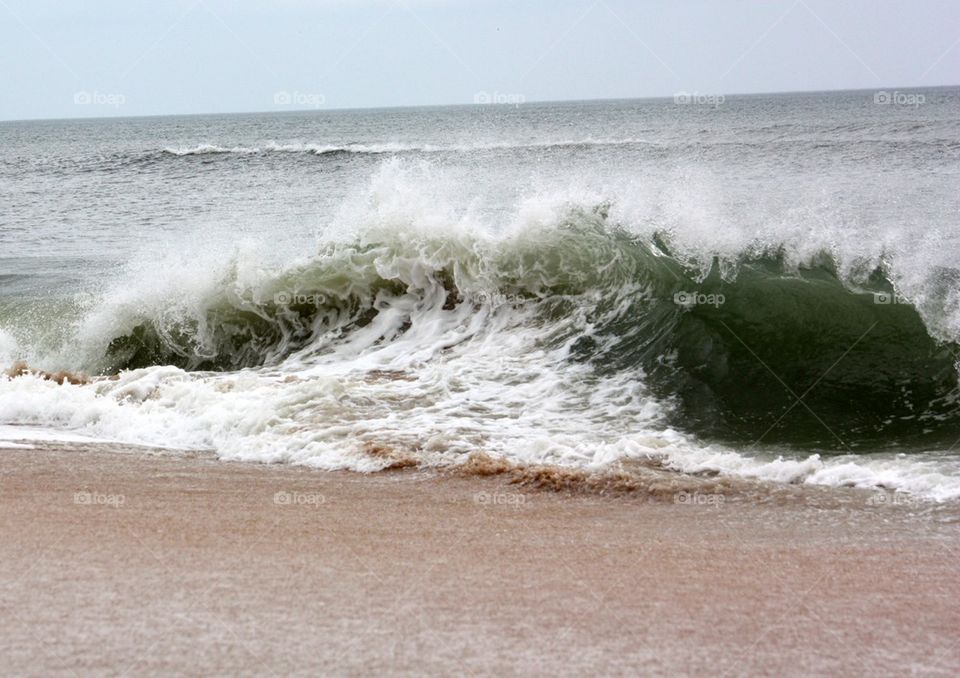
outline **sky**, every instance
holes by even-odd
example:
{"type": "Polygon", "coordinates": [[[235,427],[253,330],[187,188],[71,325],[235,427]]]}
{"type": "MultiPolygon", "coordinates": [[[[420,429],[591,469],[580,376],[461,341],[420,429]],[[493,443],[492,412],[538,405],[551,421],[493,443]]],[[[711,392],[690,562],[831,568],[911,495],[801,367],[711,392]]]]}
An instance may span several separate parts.
{"type": "Polygon", "coordinates": [[[839,89],[881,89],[960,84],[960,1],[941,0],[271,0],[0,0],[0,119],[60,118],[374,107],[611,98],[673,97],[680,91],[705,95],[839,89]]]}

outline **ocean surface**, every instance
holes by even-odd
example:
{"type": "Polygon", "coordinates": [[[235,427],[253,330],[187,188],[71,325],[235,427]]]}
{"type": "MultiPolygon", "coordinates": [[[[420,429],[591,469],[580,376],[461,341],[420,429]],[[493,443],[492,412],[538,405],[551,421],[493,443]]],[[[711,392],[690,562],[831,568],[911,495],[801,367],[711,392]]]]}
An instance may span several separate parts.
{"type": "Polygon", "coordinates": [[[931,502],[960,499],[960,87],[883,93],[871,91],[427,108],[0,123],[0,371],[22,360],[34,370],[81,372],[96,378],[85,384],[59,384],[35,374],[0,378],[0,438],[17,439],[20,431],[180,449],[212,450],[222,458],[376,472],[398,453],[431,467],[459,464],[475,451],[513,461],[595,470],[639,460],[681,473],[896,490],[931,502]]]}

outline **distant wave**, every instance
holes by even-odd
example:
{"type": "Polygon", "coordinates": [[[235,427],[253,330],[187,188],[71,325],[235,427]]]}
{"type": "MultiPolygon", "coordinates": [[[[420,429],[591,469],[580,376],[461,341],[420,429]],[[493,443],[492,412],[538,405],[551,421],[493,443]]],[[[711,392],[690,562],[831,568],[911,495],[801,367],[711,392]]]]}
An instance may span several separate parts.
{"type": "MultiPolygon", "coordinates": [[[[178,157],[214,155],[229,155],[242,156],[276,154],[289,154],[322,156],[342,154],[361,155],[384,155],[418,153],[442,154],[447,153],[475,153],[496,151],[604,148],[623,146],[641,146],[659,147],[665,144],[637,138],[609,139],[586,138],[579,140],[563,140],[532,142],[481,142],[466,144],[412,144],[397,142],[335,144],[303,143],[281,144],[270,142],[260,146],[231,146],[203,143],[190,147],[165,147],[159,155],[178,157]]],[[[761,148],[773,145],[796,145],[830,149],[852,145],[858,148],[871,144],[895,148],[909,148],[930,147],[950,151],[960,147],[960,143],[948,138],[924,141],[893,139],[865,138],[854,141],[845,140],[824,142],[805,139],[778,138],[774,139],[745,141],[738,139],[711,142],[711,146],[737,148],[761,148]]],[[[701,142],[677,141],[670,145],[676,149],[695,149],[704,146],[701,142]]]]}
{"type": "Polygon", "coordinates": [[[281,144],[270,142],[262,146],[224,146],[207,143],[202,143],[192,147],[168,147],[163,149],[163,153],[179,157],[214,154],[233,154],[244,155],[274,153],[288,153],[322,155],[342,153],[375,155],[418,152],[429,153],[460,152],[475,152],[495,150],[564,148],[569,147],[578,148],[595,146],[602,147],[643,144],[652,143],[638,138],[610,139],[587,138],[580,140],[566,140],[531,142],[493,142],[485,143],[440,145],[426,144],[409,144],[397,142],[340,144],[295,143],[281,144]]]}
{"type": "Polygon", "coordinates": [[[260,149],[242,147],[238,146],[229,148],[211,144],[201,144],[190,148],[166,148],[162,151],[167,154],[178,156],[217,154],[227,154],[231,153],[242,154],[249,154],[258,153],[260,149]]]}

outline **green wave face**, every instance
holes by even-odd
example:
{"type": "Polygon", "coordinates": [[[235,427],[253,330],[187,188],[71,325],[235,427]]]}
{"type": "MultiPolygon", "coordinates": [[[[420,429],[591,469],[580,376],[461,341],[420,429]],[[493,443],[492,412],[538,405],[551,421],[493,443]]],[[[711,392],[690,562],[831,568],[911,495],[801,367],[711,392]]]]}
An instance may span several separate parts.
{"type": "Polygon", "coordinates": [[[645,382],[659,397],[673,401],[674,426],[701,436],[744,443],[787,444],[845,451],[888,443],[918,447],[960,436],[956,345],[932,339],[917,309],[894,297],[892,285],[877,271],[854,284],[839,278],[829,256],[796,270],[788,270],[777,253],[745,256],[738,262],[718,262],[704,275],[675,256],[662,238],[643,239],[608,226],[602,207],[592,212],[575,212],[560,226],[491,242],[452,237],[392,238],[332,246],[311,261],[278,274],[256,288],[241,285],[230,273],[214,291],[184,310],[176,307],[124,313],[91,369],[102,373],[168,363],[190,370],[232,370],[280,363],[295,353],[299,359],[321,356],[375,326],[387,313],[398,319],[372,339],[379,346],[448,313],[464,318],[486,313],[486,339],[532,324],[542,329],[543,343],[569,347],[568,361],[590,364],[597,375],[626,372],[645,382]]]}
{"type": "MultiPolygon", "coordinates": [[[[940,344],[931,337],[915,307],[897,302],[890,285],[877,275],[867,290],[856,292],[845,287],[829,267],[808,268],[786,276],[774,259],[742,263],[735,281],[725,282],[712,275],[699,285],[672,284],[683,309],[678,317],[662,325],[663,334],[652,341],[619,342],[608,355],[607,368],[619,369],[640,362],[663,394],[675,396],[680,404],[677,426],[708,436],[748,443],[786,443],[847,450],[884,440],[922,445],[945,440],[952,443],[960,430],[957,397],[956,345],[940,344]]],[[[607,330],[617,333],[626,322],[625,318],[607,330]]]]}

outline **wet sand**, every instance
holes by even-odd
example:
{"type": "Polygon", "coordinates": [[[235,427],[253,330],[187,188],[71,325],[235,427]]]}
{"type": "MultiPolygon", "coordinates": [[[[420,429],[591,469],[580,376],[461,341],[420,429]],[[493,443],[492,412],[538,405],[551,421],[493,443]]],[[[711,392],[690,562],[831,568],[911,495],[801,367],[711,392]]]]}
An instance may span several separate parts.
{"type": "Polygon", "coordinates": [[[563,674],[678,675],[957,675],[960,669],[960,525],[950,513],[840,502],[830,505],[797,498],[779,501],[676,502],[638,492],[622,496],[544,491],[510,484],[505,477],[440,477],[411,469],[364,476],[285,467],[232,464],[199,457],[168,457],[36,443],[36,449],[0,448],[0,673],[30,675],[367,675],[373,673],[459,675],[563,674]]]}

